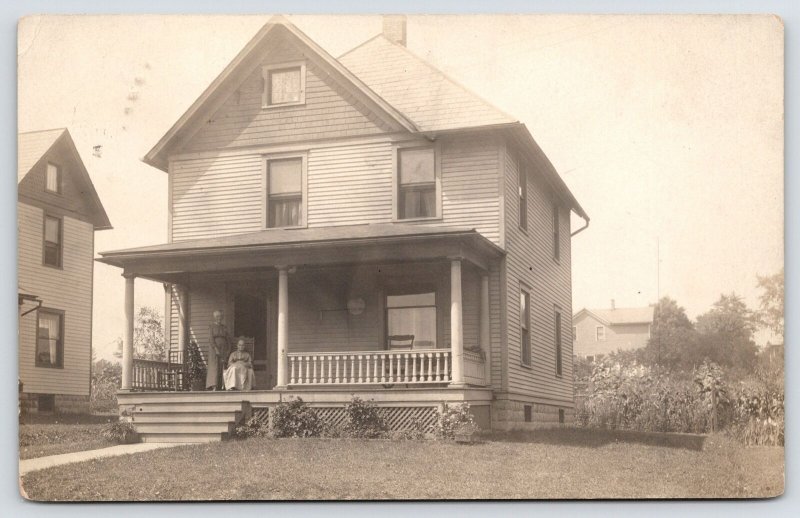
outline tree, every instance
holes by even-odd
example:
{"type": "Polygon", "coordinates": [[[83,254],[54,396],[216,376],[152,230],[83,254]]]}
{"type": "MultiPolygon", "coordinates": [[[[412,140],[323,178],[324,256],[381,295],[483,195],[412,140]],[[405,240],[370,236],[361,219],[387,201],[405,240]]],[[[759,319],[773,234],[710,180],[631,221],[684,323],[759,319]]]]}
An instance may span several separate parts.
{"type": "MultiPolygon", "coordinates": [[[[134,357],[139,359],[158,360],[165,361],[167,356],[167,348],[164,333],[161,314],[157,309],[147,306],[142,306],[136,316],[134,328],[134,357]]],[[[123,341],[121,338],[117,338],[117,349],[113,356],[121,359],[123,341]]]]}
{"type": "Polygon", "coordinates": [[[116,393],[121,384],[121,365],[117,362],[113,362],[103,359],[94,362],[92,372],[90,406],[93,411],[99,411],[110,412],[117,409],[116,393]]]}
{"type": "Polygon", "coordinates": [[[760,309],[756,314],[757,320],[759,324],[767,328],[783,339],[784,335],[784,269],[782,268],[779,272],[770,276],[757,276],[758,280],[758,286],[762,291],[760,298],[760,309]]]}
{"type": "Polygon", "coordinates": [[[723,294],[708,312],[698,317],[696,328],[700,335],[698,350],[704,359],[708,359],[718,364],[749,369],[753,367],[757,353],[757,348],[752,338],[755,327],[756,320],[753,313],[735,292],[728,295],[723,294]]]}
{"type": "Polygon", "coordinates": [[[641,361],[648,364],[674,368],[684,365],[691,365],[691,360],[687,361],[696,344],[696,332],[683,307],[679,306],[675,300],[665,296],[661,298],[654,308],[654,318],[651,330],[651,336],[645,349],[641,351],[641,361]]]}

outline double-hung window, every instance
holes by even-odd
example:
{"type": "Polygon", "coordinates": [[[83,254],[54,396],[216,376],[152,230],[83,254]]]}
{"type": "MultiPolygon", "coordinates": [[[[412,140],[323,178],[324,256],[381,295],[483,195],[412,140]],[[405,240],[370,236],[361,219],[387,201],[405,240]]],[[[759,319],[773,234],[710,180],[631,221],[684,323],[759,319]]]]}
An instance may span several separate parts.
{"type": "Polygon", "coordinates": [[[419,291],[421,292],[407,293],[394,295],[390,294],[386,296],[387,326],[387,341],[391,343],[391,337],[404,336],[413,336],[413,348],[431,349],[437,347],[436,304],[436,293],[432,291],[419,291]]]}
{"type": "Polygon", "coordinates": [[[45,215],[44,226],[44,241],[43,246],[44,250],[43,265],[59,268],[62,266],[62,243],[63,235],[62,228],[63,220],[57,217],[45,215]]]}
{"type": "Polygon", "coordinates": [[[304,166],[302,157],[267,159],[267,224],[268,228],[295,227],[303,224],[303,186],[304,166]]]}
{"type": "Polygon", "coordinates": [[[436,157],[435,149],[431,147],[423,148],[398,148],[397,155],[397,215],[398,219],[433,218],[438,216],[436,157]]]}
{"type": "Polygon", "coordinates": [[[521,358],[522,365],[529,366],[531,365],[531,350],[530,327],[530,295],[526,290],[522,289],[520,292],[520,315],[519,313],[520,329],[521,358]]]}
{"type": "Polygon", "coordinates": [[[264,89],[262,104],[264,108],[305,104],[305,82],[306,68],[304,63],[290,63],[286,64],[271,65],[263,67],[264,89]]]}
{"type": "Polygon", "coordinates": [[[55,164],[47,163],[45,173],[45,191],[52,193],[59,194],[62,192],[61,183],[61,168],[55,164]]]}
{"type": "Polygon", "coordinates": [[[596,341],[605,341],[606,337],[605,336],[605,327],[603,326],[596,326],[596,341]]]}
{"type": "Polygon", "coordinates": [[[42,308],[38,312],[38,317],[36,351],[35,365],[38,367],[59,368],[63,368],[63,350],[64,314],[61,312],[42,308]]]}

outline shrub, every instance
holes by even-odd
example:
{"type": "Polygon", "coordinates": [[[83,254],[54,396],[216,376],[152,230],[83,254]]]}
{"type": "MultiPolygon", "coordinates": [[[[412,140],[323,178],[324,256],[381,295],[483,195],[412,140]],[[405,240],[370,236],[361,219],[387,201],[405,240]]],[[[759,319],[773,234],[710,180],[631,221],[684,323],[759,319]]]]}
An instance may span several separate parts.
{"type": "Polygon", "coordinates": [[[308,406],[300,397],[278,404],[273,411],[272,426],[272,432],[275,437],[317,437],[323,434],[324,428],[323,423],[314,409],[308,406]]]}
{"type": "Polygon", "coordinates": [[[470,410],[469,402],[451,405],[445,404],[443,409],[440,413],[438,419],[434,432],[436,437],[440,439],[453,439],[455,435],[456,430],[466,426],[475,427],[474,419],[470,410]]]}
{"type": "Polygon", "coordinates": [[[267,421],[251,417],[250,419],[235,428],[233,434],[235,438],[241,439],[253,437],[272,437],[272,432],[267,421]]]}
{"type": "Polygon", "coordinates": [[[345,407],[347,421],[344,427],[343,431],[347,436],[357,438],[379,438],[384,436],[388,430],[386,423],[380,414],[377,406],[370,402],[365,401],[354,395],[352,399],[345,407]]]}
{"type": "Polygon", "coordinates": [[[114,422],[109,423],[102,428],[101,435],[107,440],[118,443],[129,443],[136,442],[137,438],[137,434],[133,425],[128,421],[119,420],[114,422]]]}
{"type": "Polygon", "coordinates": [[[188,359],[187,378],[186,382],[189,388],[193,390],[203,390],[205,387],[205,382],[207,369],[198,346],[196,342],[192,341],[188,344],[187,353],[188,351],[188,359]]]}

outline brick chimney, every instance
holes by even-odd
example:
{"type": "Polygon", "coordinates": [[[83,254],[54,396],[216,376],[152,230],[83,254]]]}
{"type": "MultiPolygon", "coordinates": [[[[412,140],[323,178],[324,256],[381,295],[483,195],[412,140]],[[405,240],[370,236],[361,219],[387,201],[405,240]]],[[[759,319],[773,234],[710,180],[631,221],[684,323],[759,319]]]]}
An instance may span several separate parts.
{"type": "Polygon", "coordinates": [[[405,47],[407,39],[406,36],[406,15],[383,15],[383,34],[388,40],[405,47]]]}

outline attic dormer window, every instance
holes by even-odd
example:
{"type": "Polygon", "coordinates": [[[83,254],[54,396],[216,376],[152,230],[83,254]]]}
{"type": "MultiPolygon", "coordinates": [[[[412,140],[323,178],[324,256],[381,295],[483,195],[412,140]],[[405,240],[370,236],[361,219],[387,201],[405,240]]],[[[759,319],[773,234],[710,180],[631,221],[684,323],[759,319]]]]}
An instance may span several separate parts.
{"type": "Polygon", "coordinates": [[[45,190],[48,192],[59,194],[61,193],[61,170],[59,166],[51,163],[47,163],[45,177],[45,190]]]}
{"type": "Polygon", "coordinates": [[[264,108],[305,104],[305,80],[306,68],[304,63],[285,63],[287,64],[268,65],[263,68],[264,85],[265,85],[262,104],[264,108]]]}

